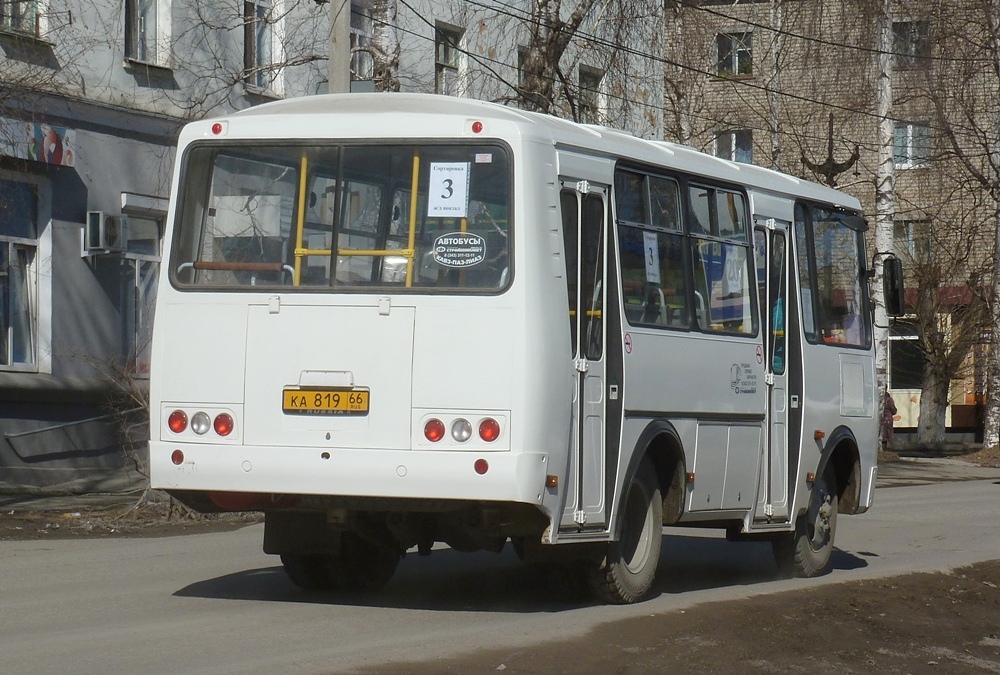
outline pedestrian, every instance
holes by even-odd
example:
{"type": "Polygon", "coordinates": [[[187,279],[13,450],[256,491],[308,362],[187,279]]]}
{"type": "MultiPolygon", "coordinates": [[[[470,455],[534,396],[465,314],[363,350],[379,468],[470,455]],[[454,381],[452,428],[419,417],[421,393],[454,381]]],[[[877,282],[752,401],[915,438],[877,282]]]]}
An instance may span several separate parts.
{"type": "Polygon", "coordinates": [[[881,432],[882,448],[885,450],[889,449],[893,441],[894,419],[897,412],[897,408],[890,393],[886,391],[884,399],[881,432]]]}

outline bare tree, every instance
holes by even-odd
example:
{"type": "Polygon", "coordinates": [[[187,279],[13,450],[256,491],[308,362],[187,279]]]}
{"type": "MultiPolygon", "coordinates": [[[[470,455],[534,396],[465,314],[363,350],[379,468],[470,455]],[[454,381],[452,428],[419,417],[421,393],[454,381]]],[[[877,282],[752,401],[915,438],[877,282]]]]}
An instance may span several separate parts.
{"type": "Polygon", "coordinates": [[[982,231],[970,233],[978,242],[990,241],[980,255],[991,252],[989,273],[974,283],[973,290],[982,295],[988,309],[988,324],[991,328],[985,367],[987,384],[984,432],[984,450],[995,451],[1000,447],[1000,332],[997,328],[1000,324],[1000,116],[996,111],[996,102],[1000,94],[1000,0],[971,0],[961,3],[935,2],[936,41],[948,46],[929,77],[925,93],[933,105],[935,126],[942,137],[948,156],[961,171],[957,179],[989,197],[984,209],[989,213],[978,222],[989,222],[986,238],[982,231]]]}

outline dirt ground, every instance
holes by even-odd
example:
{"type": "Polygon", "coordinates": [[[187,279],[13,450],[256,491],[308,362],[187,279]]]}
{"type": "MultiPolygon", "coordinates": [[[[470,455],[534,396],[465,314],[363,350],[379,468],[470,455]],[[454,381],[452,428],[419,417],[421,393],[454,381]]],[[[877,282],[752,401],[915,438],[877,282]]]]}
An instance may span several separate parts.
{"type": "MultiPolygon", "coordinates": [[[[471,656],[378,668],[371,671],[419,674],[497,672],[524,673],[634,673],[657,672],[710,673],[909,673],[1000,673],[1000,550],[996,560],[942,574],[915,574],[887,579],[852,582],[720,603],[711,603],[665,614],[646,616],[600,626],[581,638],[514,650],[480,650],[471,656]]],[[[104,537],[161,536],[229,530],[261,520],[257,514],[200,516],[164,501],[154,503],[145,500],[77,509],[4,506],[0,514],[0,541],[104,537]]],[[[1000,466],[1000,457],[979,453],[960,457],[985,466],[1000,466]]],[[[879,461],[893,461],[894,456],[886,453],[879,461]]]]}

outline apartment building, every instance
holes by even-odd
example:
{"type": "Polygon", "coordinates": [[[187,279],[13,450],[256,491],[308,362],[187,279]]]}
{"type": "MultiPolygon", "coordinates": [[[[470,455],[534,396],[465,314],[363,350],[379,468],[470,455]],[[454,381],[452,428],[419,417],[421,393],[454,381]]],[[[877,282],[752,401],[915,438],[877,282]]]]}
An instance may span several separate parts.
{"type": "MultiPolygon", "coordinates": [[[[995,129],[989,62],[973,45],[988,44],[986,20],[968,3],[923,3],[904,1],[892,5],[889,67],[895,186],[894,252],[902,258],[909,274],[907,298],[913,314],[894,323],[890,331],[888,386],[898,408],[896,430],[915,430],[935,409],[920,402],[935,391],[944,425],[955,434],[980,432],[985,377],[983,362],[990,332],[977,300],[988,282],[995,205],[984,186],[973,177],[949,138],[954,135],[979,167],[986,152],[973,139],[995,129]]],[[[867,218],[874,227],[879,148],[877,95],[879,71],[878,3],[859,1],[788,0],[714,1],[667,3],[665,42],[666,76],[665,135],[728,159],[769,167],[840,188],[862,200],[867,218]]]]}
{"type": "MultiPolygon", "coordinates": [[[[529,54],[531,2],[483,3],[436,0],[402,3],[391,0],[184,0],[67,0],[3,0],[0,9],[0,486],[48,486],[77,481],[81,487],[143,464],[142,407],[149,362],[148,345],[176,137],[186,120],[224,114],[280,98],[337,92],[395,89],[481,98],[517,105],[524,58],[529,54]]],[[[641,15],[586,15],[562,54],[552,110],[584,122],[620,126],[647,138],[662,136],[662,63],[644,57],[658,48],[662,27],[661,8],[652,1],[641,15]],[[619,49],[626,37],[632,49],[619,49]]],[[[205,377],[225,377],[205,364],[205,377]]]]}

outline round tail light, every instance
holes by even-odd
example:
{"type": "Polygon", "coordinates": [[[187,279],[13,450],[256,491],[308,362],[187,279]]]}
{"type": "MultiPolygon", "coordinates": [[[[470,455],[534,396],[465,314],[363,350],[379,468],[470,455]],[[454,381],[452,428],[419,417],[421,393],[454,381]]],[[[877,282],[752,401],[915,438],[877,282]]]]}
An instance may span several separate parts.
{"type": "Polygon", "coordinates": [[[227,413],[221,413],[215,417],[213,426],[217,434],[221,436],[228,436],[234,429],[234,421],[231,415],[227,413]]]}
{"type": "Polygon", "coordinates": [[[435,419],[430,419],[425,423],[424,430],[424,435],[427,440],[433,443],[440,441],[444,437],[446,429],[444,424],[441,420],[435,419]]]}
{"type": "Polygon", "coordinates": [[[495,419],[487,418],[480,422],[479,429],[479,434],[481,439],[486,442],[493,442],[500,436],[500,425],[495,419]]]}
{"type": "Polygon", "coordinates": [[[176,434],[180,434],[186,430],[188,423],[188,419],[186,413],[181,410],[175,410],[168,416],[168,426],[171,431],[176,434]]]}

